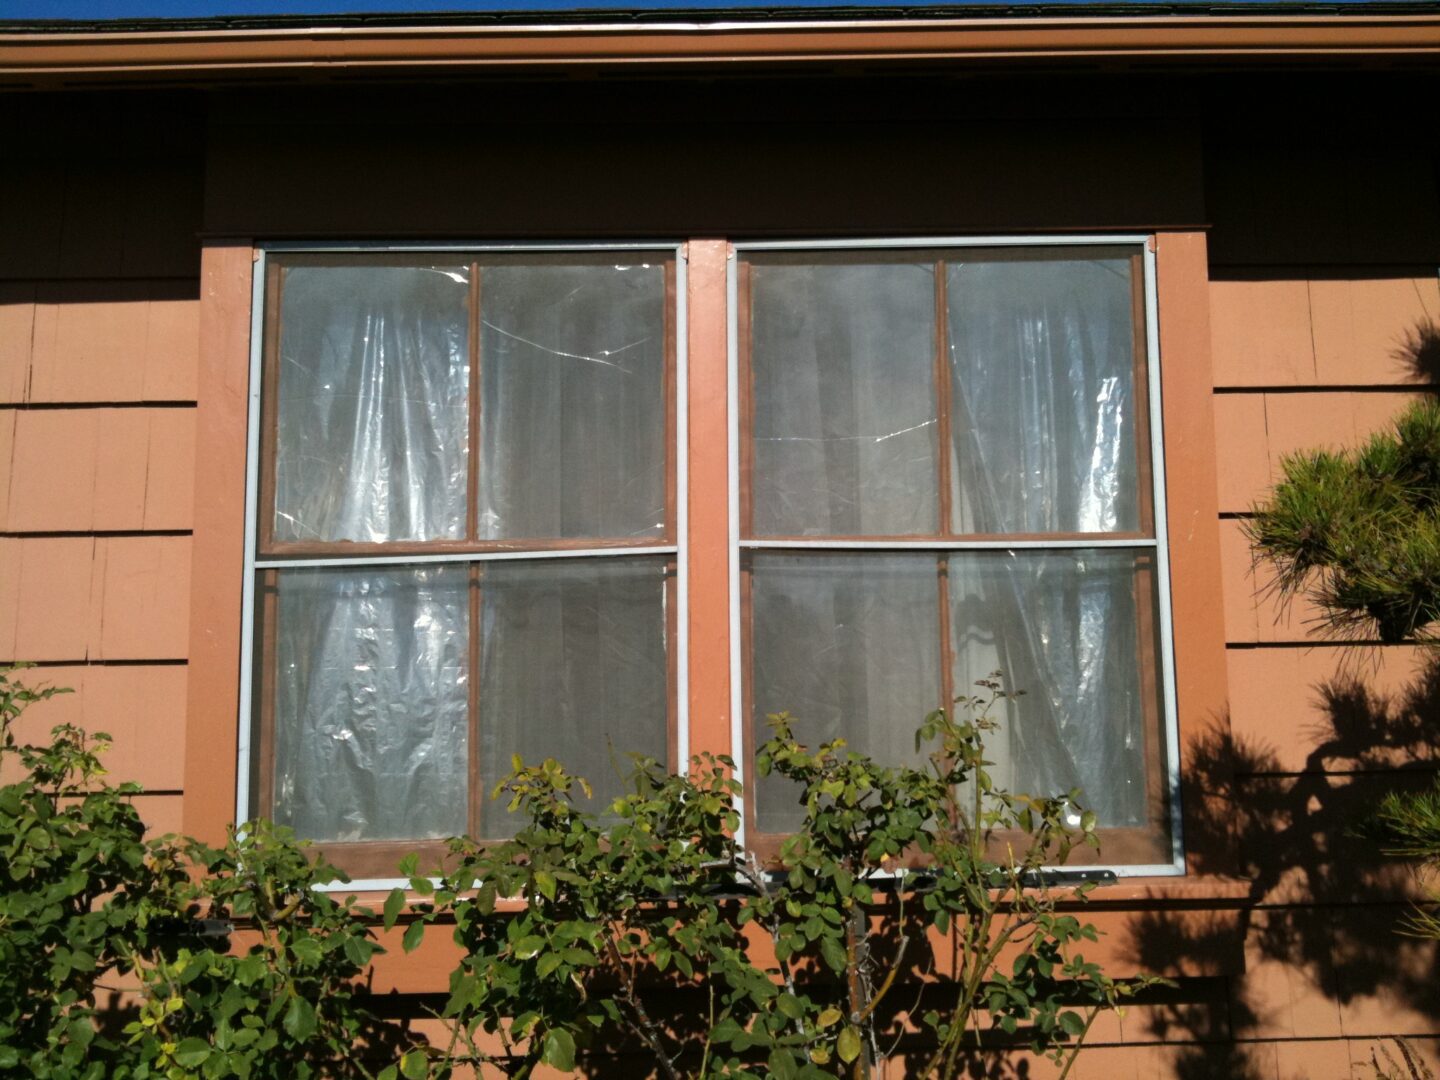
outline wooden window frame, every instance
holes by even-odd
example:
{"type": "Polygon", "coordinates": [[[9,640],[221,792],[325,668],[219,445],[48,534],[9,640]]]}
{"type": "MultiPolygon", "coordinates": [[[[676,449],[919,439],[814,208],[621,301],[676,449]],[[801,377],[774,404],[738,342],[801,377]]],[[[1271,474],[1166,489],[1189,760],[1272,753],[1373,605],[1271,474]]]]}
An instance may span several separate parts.
{"type": "MultiPolygon", "coordinates": [[[[209,237],[202,246],[194,534],[192,539],[191,614],[182,829],[188,834],[218,844],[236,820],[244,590],[251,344],[262,331],[255,285],[261,245],[246,237],[209,237]]],[[[689,714],[676,736],[677,753],[739,754],[749,719],[740,702],[741,655],[731,632],[739,623],[735,540],[729,529],[738,518],[738,492],[730,482],[734,432],[730,375],[733,247],[726,238],[701,236],[685,241],[677,275],[677,310],[684,313],[677,370],[689,389],[678,402],[677,433],[688,466],[676,477],[682,610],[677,610],[677,639],[690,642],[676,673],[678,699],[689,714]]],[[[1181,776],[1184,781],[1188,746],[1228,728],[1223,610],[1218,600],[1222,580],[1210,353],[1208,260],[1205,233],[1193,230],[1154,231],[1155,287],[1151,325],[1159,340],[1171,582],[1170,599],[1181,776]]],[[[1239,862],[1233,848],[1223,845],[1185,849],[1185,869],[1204,883],[1235,872],[1239,862]]],[[[1196,896],[1195,888],[1166,877],[1136,878],[1123,887],[1125,896],[1196,896]]],[[[1223,814],[1217,794],[1185,788],[1182,815],[1223,814]]],[[[415,249],[434,250],[447,246],[416,242],[415,249]]]]}

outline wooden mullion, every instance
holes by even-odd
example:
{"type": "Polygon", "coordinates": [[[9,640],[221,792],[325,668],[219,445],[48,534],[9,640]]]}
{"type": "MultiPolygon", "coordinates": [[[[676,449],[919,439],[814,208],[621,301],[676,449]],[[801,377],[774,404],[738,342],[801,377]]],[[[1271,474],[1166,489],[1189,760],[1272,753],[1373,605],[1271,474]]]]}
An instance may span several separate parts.
{"type": "Polygon", "coordinates": [[[472,837],[481,836],[484,796],[481,767],[480,697],[483,656],[481,637],[483,591],[483,565],[473,562],[469,567],[468,610],[467,736],[468,773],[467,796],[467,832],[472,837]]]}
{"type": "Polygon", "coordinates": [[[1134,568],[1132,590],[1136,613],[1136,661],[1140,677],[1140,698],[1142,713],[1142,750],[1146,776],[1147,811],[1152,817],[1152,825],[1169,826],[1169,794],[1165,760],[1165,720],[1160,683],[1160,637],[1157,624],[1156,599],[1157,595],[1155,567],[1149,559],[1137,559],[1134,568]]]}
{"type": "Polygon", "coordinates": [[[666,261],[664,271],[663,337],[665,349],[662,388],[665,411],[665,499],[664,536],[667,543],[676,543],[678,536],[678,338],[676,324],[677,284],[676,262],[671,259],[666,261]]]}
{"type": "Polygon", "coordinates": [[[1132,541],[1141,546],[1154,539],[1153,534],[1137,532],[1055,532],[1051,533],[1015,533],[959,534],[937,538],[920,535],[828,534],[821,536],[779,535],[755,538],[770,543],[792,543],[801,548],[817,541],[833,542],[876,543],[904,543],[918,550],[934,550],[934,540],[986,543],[1080,541],[1132,541]]]}
{"type": "Polygon", "coordinates": [[[1147,310],[1145,290],[1143,257],[1138,252],[1131,259],[1132,302],[1133,378],[1135,409],[1135,437],[1136,445],[1139,527],[1144,536],[1154,537],[1156,531],[1154,499],[1154,479],[1151,440],[1149,371],[1147,336],[1147,310]]]}
{"type": "Polygon", "coordinates": [[[545,538],[541,539],[513,539],[473,542],[462,540],[385,542],[381,543],[342,541],[277,543],[261,554],[261,558],[344,558],[363,562],[367,557],[378,556],[456,554],[482,554],[506,552],[552,551],[659,547],[655,538],[545,538]]]}
{"type": "Polygon", "coordinates": [[[286,268],[283,264],[270,264],[265,284],[265,322],[262,345],[259,486],[256,512],[259,516],[257,535],[259,550],[266,553],[275,547],[274,530],[276,511],[278,416],[278,384],[279,380],[283,285],[286,268]]]}
{"type": "Polygon", "coordinates": [[[466,538],[471,543],[478,543],[478,509],[481,443],[480,438],[480,419],[482,396],[481,369],[481,291],[480,268],[478,262],[472,262],[469,269],[470,277],[468,300],[468,406],[467,501],[466,538]]]}
{"type": "Polygon", "coordinates": [[[757,748],[754,726],[753,599],[753,567],[751,559],[742,555],[739,567],[740,608],[741,690],[741,760],[743,768],[743,797],[745,801],[745,827],[748,847],[763,835],[758,828],[756,797],[756,771],[753,765],[757,748]]]}
{"type": "Polygon", "coordinates": [[[255,652],[259,661],[259,674],[252,684],[257,688],[251,711],[255,713],[253,730],[257,730],[257,789],[254,805],[246,808],[247,814],[268,817],[274,817],[274,777],[276,753],[276,721],[277,659],[275,654],[279,616],[278,571],[270,570],[259,573],[260,616],[257,622],[259,642],[255,652]]]}
{"type": "Polygon", "coordinates": [[[937,534],[948,537],[955,533],[954,510],[954,482],[952,472],[952,395],[948,361],[948,301],[945,260],[935,262],[935,334],[934,375],[936,399],[939,501],[937,534]]]}
{"type": "MultiPolygon", "coordinates": [[[[481,764],[480,694],[482,653],[481,644],[481,583],[484,569],[477,562],[469,566],[467,597],[468,615],[467,747],[467,833],[474,838],[481,835],[483,798],[481,764]]],[[[469,268],[470,276],[468,303],[468,408],[467,501],[466,540],[476,545],[479,540],[479,485],[481,462],[482,359],[481,328],[481,279],[479,261],[472,261],[469,268]]]]}
{"type": "Polygon", "coordinates": [[[738,421],[740,537],[755,536],[753,479],[754,461],[754,382],[752,341],[752,296],[753,280],[752,265],[741,258],[737,264],[739,278],[737,314],[738,354],[738,421]]]}
{"type": "Polygon", "coordinates": [[[681,761],[679,753],[679,665],[684,661],[677,649],[679,620],[678,607],[678,561],[672,557],[666,560],[663,582],[663,592],[665,627],[665,650],[667,689],[667,762],[671,773],[677,773],[688,767],[688,762],[681,761]]]}

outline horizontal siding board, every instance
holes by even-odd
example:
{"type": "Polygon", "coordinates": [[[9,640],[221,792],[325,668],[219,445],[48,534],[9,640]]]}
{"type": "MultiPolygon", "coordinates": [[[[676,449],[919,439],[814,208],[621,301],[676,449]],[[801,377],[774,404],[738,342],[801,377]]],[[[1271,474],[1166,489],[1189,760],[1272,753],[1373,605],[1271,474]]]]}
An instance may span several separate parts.
{"type": "Polygon", "coordinates": [[[1215,385],[1220,386],[1275,386],[1304,385],[1317,381],[1311,330],[1308,284],[1305,280],[1248,278],[1236,280],[1212,280],[1210,286],[1211,329],[1215,385]]]}
{"type": "Polygon", "coordinates": [[[92,597],[92,612],[98,613],[98,623],[92,625],[92,656],[102,659],[162,659],[186,657],[188,649],[191,538],[187,537],[105,537],[98,540],[96,590],[92,597]]]}
{"type": "Polygon", "coordinates": [[[1317,772],[1387,771],[1426,762],[1440,764],[1430,724],[1440,710],[1440,671],[1434,655],[1417,646],[1353,649],[1341,646],[1317,647],[1301,646],[1227,651],[1231,730],[1235,739],[1262,759],[1268,772],[1317,772]]]}
{"type": "Polygon", "coordinates": [[[179,791],[183,785],[183,748],[185,735],[186,667],[179,665],[126,665],[55,666],[23,671],[17,679],[27,686],[66,688],[70,690],[30,707],[22,719],[21,736],[33,740],[43,738],[53,725],[72,722],[90,732],[106,732],[114,740],[102,757],[111,782],[134,781],[153,791],[179,791]]]}
{"type": "MultiPolygon", "coordinates": [[[[36,291],[33,333],[23,397],[6,399],[32,403],[162,401],[191,401],[196,393],[198,354],[198,285],[173,281],[124,282],[42,284],[36,291]]],[[[13,393],[14,378],[1,382],[0,387],[13,393]]]]}
{"type": "Polygon", "coordinates": [[[120,537],[46,537],[0,538],[0,645],[6,646],[0,660],[54,661],[184,659],[188,648],[190,537],[161,535],[120,537]]]}
{"type": "Polygon", "coordinates": [[[0,410],[15,431],[4,516],[6,532],[41,532],[181,530],[190,528],[193,497],[195,414],[192,408],[43,409],[39,410],[0,410]]]}
{"type": "Polygon", "coordinates": [[[1421,276],[1386,278],[1315,280],[1309,282],[1317,383],[1339,385],[1403,384],[1417,379],[1411,346],[1418,332],[1440,329],[1440,280],[1434,267],[1421,276]]]}
{"type": "Polygon", "coordinates": [[[1375,433],[1389,429],[1400,412],[1421,396],[1418,391],[1401,389],[1354,392],[1321,389],[1279,393],[1247,392],[1217,394],[1214,399],[1219,500],[1221,512],[1248,512],[1265,499],[1282,474],[1283,459],[1289,455],[1323,449],[1347,450],[1359,447],[1375,433]]]}
{"type": "Polygon", "coordinates": [[[0,402],[19,402],[27,399],[34,329],[36,286],[25,282],[12,283],[0,282],[0,402]]]}

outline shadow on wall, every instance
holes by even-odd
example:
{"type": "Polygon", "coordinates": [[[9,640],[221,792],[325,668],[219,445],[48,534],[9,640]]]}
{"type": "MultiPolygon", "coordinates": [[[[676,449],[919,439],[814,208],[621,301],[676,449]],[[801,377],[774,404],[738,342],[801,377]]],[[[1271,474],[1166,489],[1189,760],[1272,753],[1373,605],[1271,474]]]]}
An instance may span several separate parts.
{"type": "Polygon", "coordinates": [[[1390,1007],[1440,1020],[1435,946],[1400,934],[1397,925],[1415,888],[1410,867],[1384,855],[1364,829],[1384,791],[1428,786],[1440,762],[1440,655],[1429,658],[1412,684],[1391,698],[1366,687],[1363,653],[1348,656],[1350,671],[1317,688],[1324,718],[1311,733],[1314,742],[1298,775],[1268,746],[1234,738],[1223,720],[1187,747],[1187,844],[1202,873],[1237,871],[1251,882],[1245,918],[1238,924],[1220,919],[1179,924],[1161,914],[1143,914],[1130,923],[1134,961],[1144,970],[1186,969],[1244,946],[1246,969],[1232,977],[1228,1011],[1181,1001],[1149,1010],[1150,1034],[1165,1041],[1191,1044],[1176,1054],[1176,1075],[1184,1080],[1218,1077],[1271,1080],[1273,1067],[1262,1068],[1247,1052],[1242,1040],[1341,1035],[1340,1008],[1377,995],[1390,1007]],[[1282,989],[1270,978],[1283,966],[1282,989]],[[1235,852],[1233,863],[1220,860],[1226,848],[1235,852]]]}
{"type": "Polygon", "coordinates": [[[1433,393],[1440,392],[1440,320],[1427,320],[1421,319],[1402,335],[1392,355],[1401,369],[1410,380],[1423,384],[1433,393]]]}

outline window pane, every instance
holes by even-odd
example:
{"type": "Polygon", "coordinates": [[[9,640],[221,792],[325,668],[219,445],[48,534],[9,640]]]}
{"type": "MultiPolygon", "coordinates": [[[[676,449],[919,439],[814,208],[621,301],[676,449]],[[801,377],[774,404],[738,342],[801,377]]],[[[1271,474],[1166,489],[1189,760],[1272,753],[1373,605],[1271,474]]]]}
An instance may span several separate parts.
{"type": "MultiPolygon", "coordinates": [[[[751,563],[753,688],[752,741],[756,748],[770,736],[766,714],[787,711],[797,719],[797,738],[812,747],[842,734],[853,748],[888,764],[917,762],[914,733],[941,699],[938,568],[936,555],[812,555],[756,554],[751,563]]],[[[796,804],[798,789],[774,776],[756,782],[756,822],[761,833],[794,832],[803,820],[803,809],[796,804]]]]}
{"type": "Polygon", "coordinates": [[[956,693],[969,694],[975,681],[999,669],[1008,688],[1026,692],[995,714],[1002,726],[987,741],[995,783],[1016,792],[1048,798],[1081,787],[1084,804],[1097,812],[1101,826],[1164,826],[1166,819],[1159,770],[1164,759],[1157,592],[1150,554],[1121,550],[1085,549],[1070,551],[953,553],[948,573],[956,693]]]}
{"type": "Polygon", "coordinates": [[[270,358],[278,376],[274,533],[278,541],[390,541],[464,538],[466,517],[469,269],[463,266],[296,266],[282,268],[279,356],[270,358]]]}
{"type": "Polygon", "coordinates": [[[758,259],[751,263],[750,362],[753,385],[753,531],[755,535],[932,535],[938,528],[935,283],[932,263],[826,261],[808,264],[758,259]]]}
{"type": "Polygon", "coordinates": [[[955,251],[947,260],[948,325],[954,413],[952,423],[957,484],[953,528],[960,533],[1137,531],[1141,528],[1137,476],[1136,411],[1143,399],[1135,390],[1136,335],[1130,252],[1117,249],[1069,254],[1035,249],[1009,252],[955,251]]]}
{"type": "Polygon", "coordinates": [[[479,530],[482,539],[658,537],[664,533],[666,496],[665,267],[655,256],[621,252],[604,265],[531,265],[483,266],[481,290],[483,398],[479,530]]]}
{"type": "Polygon", "coordinates": [[[468,568],[446,566],[387,570],[316,569],[280,571],[274,602],[275,714],[274,819],[307,838],[324,841],[439,838],[462,833],[466,827],[467,784],[468,568]]]}
{"type": "Polygon", "coordinates": [[[511,835],[518,824],[489,793],[511,770],[511,755],[520,754],[528,764],[552,757],[591,782],[595,794],[589,809],[600,811],[623,790],[622,780],[631,768],[630,752],[667,761],[668,731],[665,592],[666,560],[660,556],[533,562],[496,562],[485,565],[482,584],[483,648],[480,689],[481,769],[483,781],[482,834],[490,838],[511,835]]]}

